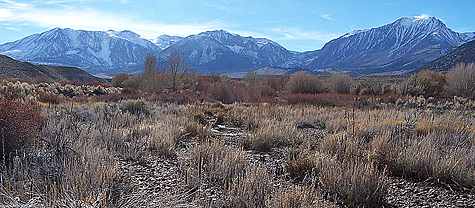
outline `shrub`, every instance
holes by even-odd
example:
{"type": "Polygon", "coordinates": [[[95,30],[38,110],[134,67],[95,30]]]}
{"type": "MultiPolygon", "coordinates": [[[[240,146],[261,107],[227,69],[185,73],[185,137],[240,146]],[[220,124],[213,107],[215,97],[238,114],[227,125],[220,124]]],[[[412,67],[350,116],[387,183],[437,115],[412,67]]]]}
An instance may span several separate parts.
{"type": "Polygon", "coordinates": [[[40,132],[45,120],[41,113],[40,108],[36,104],[19,100],[9,100],[1,97],[0,102],[0,134],[2,141],[2,146],[0,149],[0,155],[2,160],[7,163],[11,160],[11,156],[18,150],[20,150],[36,143],[37,137],[40,132]]]}
{"type": "Polygon", "coordinates": [[[448,72],[447,76],[448,86],[447,85],[448,91],[454,95],[473,99],[475,96],[475,63],[471,63],[467,64],[459,64],[454,67],[448,72]]]}
{"type": "Polygon", "coordinates": [[[39,97],[38,100],[38,101],[46,103],[55,104],[59,104],[61,101],[58,95],[57,94],[47,93],[42,91],[38,91],[37,93],[39,97]]]}
{"type": "Polygon", "coordinates": [[[422,95],[427,97],[434,96],[440,96],[443,94],[445,85],[447,84],[446,77],[440,72],[435,72],[428,70],[424,70],[416,74],[411,75],[402,85],[402,93],[411,95],[416,96],[422,95]]]}
{"type": "Polygon", "coordinates": [[[204,143],[192,149],[187,157],[190,158],[190,164],[187,168],[186,181],[191,188],[196,188],[200,186],[202,181],[220,186],[227,186],[236,178],[243,174],[247,167],[248,161],[246,161],[243,151],[227,146],[222,142],[212,142],[214,143],[202,142],[204,143]]]}
{"type": "Polygon", "coordinates": [[[327,208],[332,207],[336,207],[335,205],[330,203],[326,202],[320,194],[314,188],[305,186],[301,187],[296,186],[288,187],[284,187],[280,186],[272,195],[272,198],[268,202],[268,207],[279,208],[294,208],[323,207],[327,208]]]}
{"type": "Polygon", "coordinates": [[[147,104],[145,100],[141,99],[139,100],[127,100],[122,102],[121,105],[121,110],[129,112],[133,114],[138,115],[143,113],[148,114],[147,104]]]}
{"type": "Polygon", "coordinates": [[[113,78],[112,76],[111,84],[112,86],[117,87],[124,87],[124,81],[125,81],[131,76],[124,73],[118,73],[120,74],[116,74],[113,78]]]}
{"type": "Polygon", "coordinates": [[[346,206],[353,207],[381,207],[384,203],[384,197],[386,194],[389,181],[383,172],[378,171],[372,164],[368,164],[361,161],[340,161],[333,157],[326,155],[322,155],[317,160],[316,171],[320,186],[331,195],[339,197],[346,206]]]}
{"type": "Polygon", "coordinates": [[[223,103],[228,104],[236,102],[245,102],[249,100],[249,93],[247,89],[241,86],[236,86],[229,82],[219,82],[221,83],[216,83],[210,87],[209,91],[212,97],[219,101],[223,103]]]}
{"type": "Polygon", "coordinates": [[[329,78],[329,86],[331,91],[333,92],[345,94],[349,94],[354,89],[356,84],[355,80],[348,75],[346,74],[335,74],[329,78]]]}
{"type": "Polygon", "coordinates": [[[288,90],[292,93],[320,93],[325,91],[325,87],[324,84],[317,76],[301,72],[298,72],[291,76],[289,82],[288,80],[287,86],[288,90]]]}
{"type": "Polygon", "coordinates": [[[250,167],[246,167],[244,172],[234,178],[228,190],[228,194],[230,197],[230,206],[233,207],[248,208],[261,207],[265,207],[266,200],[269,196],[270,192],[270,178],[265,167],[262,167],[258,165],[254,165],[250,167]]]}

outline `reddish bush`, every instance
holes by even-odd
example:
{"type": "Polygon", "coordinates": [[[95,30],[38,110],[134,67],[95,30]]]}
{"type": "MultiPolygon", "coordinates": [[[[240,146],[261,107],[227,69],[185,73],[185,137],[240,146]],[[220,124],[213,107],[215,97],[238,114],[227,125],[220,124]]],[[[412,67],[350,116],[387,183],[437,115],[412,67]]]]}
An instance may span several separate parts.
{"type": "Polygon", "coordinates": [[[130,87],[126,87],[122,89],[121,92],[123,94],[140,94],[140,91],[138,89],[130,87]]]}
{"type": "Polygon", "coordinates": [[[249,91],[245,88],[242,86],[236,86],[229,82],[222,82],[220,83],[216,83],[211,86],[209,90],[209,94],[215,99],[222,102],[223,103],[228,104],[236,102],[245,102],[249,101],[249,91]]]}
{"type": "Polygon", "coordinates": [[[286,82],[286,78],[283,76],[271,76],[267,78],[266,83],[268,85],[273,89],[276,91],[282,91],[284,89],[286,82]]]}
{"type": "Polygon", "coordinates": [[[47,93],[42,91],[38,91],[37,93],[39,97],[38,100],[38,101],[46,103],[57,104],[59,104],[61,101],[60,97],[56,94],[47,93]]]}
{"type": "Polygon", "coordinates": [[[400,94],[387,94],[380,96],[361,95],[345,94],[325,93],[320,94],[292,94],[286,97],[287,103],[292,104],[310,104],[322,106],[345,106],[368,107],[373,107],[381,103],[394,104],[399,98],[403,98],[404,96],[400,94]]]}
{"type": "Polygon", "coordinates": [[[1,144],[0,153],[1,159],[6,161],[3,162],[9,163],[16,151],[34,144],[45,120],[38,105],[30,102],[26,102],[19,100],[11,100],[4,98],[0,98],[0,146],[1,144]]]}

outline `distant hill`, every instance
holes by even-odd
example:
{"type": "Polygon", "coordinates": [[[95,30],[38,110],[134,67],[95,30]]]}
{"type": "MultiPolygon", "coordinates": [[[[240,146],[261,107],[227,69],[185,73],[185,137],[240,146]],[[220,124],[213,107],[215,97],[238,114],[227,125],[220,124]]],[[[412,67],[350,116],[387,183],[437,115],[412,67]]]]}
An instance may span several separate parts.
{"type": "Polygon", "coordinates": [[[475,62],[475,40],[464,44],[460,46],[450,53],[424,65],[418,69],[414,70],[414,74],[424,69],[428,69],[433,71],[442,72],[448,72],[451,68],[460,63],[468,63],[475,62]]]}
{"type": "Polygon", "coordinates": [[[0,55],[0,75],[12,78],[30,78],[32,79],[39,75],[45,74],[54,80],[63,81],[68,81],[77,80],[85,82],[97,81],[103,83],[109,82],[105,79],[95,77],[89,74],[81,69],[73,67],[58,66],[40,65],[35,65],[27,62],[23,62],[16,60],[4,55],[0,55]]]}

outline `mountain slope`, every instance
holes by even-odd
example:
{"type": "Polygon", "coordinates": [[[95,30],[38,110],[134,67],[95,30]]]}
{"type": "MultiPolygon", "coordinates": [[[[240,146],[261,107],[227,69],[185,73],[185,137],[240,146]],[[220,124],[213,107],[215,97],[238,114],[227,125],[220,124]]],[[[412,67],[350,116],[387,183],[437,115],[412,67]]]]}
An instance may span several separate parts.
{"type": "Polygon", "coordinates": [[[426,64],[419,68],[413,72],[418,72],[424,69],[428,69],[433,71],[442,72],[447,72],[453,67],[460,63],[470,63],[475,62],[475,40],[464,44],[460,46],[456,49],[446,55],[426,64]]]}
{"type": "Polygon", "coordinates": [[[192,35],[185,38],[161,52],[162,57],[167,57],[173,51],[178,51],[187,57],[193,68],[205,73],[220,73],[245,71],[263,66],[276,66],[284,64],[293,53],[276,43],[268,39],[263,38],[243,37],[239,35],[230,33],[224,30],[217,30],[204,32],[197,35],[192,35]]]}
{"type": "Polygon", "coordinates": [[[420,16],[422,17],[401,18],[390,24],[368,30],[353,31],[329,42],[324,46],[311,63],[307,65],[311,70],[320,69],[331,68],[356,74],[391,73],[398,73],[408,72],[451,51],[461,44],[474,39],[474,33],[458,33],[451,30],[441,21],[433,17],[420,16]]]}
{"type": "Polygon", "coordinates": [[[77,80],[85,82],[99,81],[100,82],[105,83],[109,82],[107,80],[95,77],[82,70],[78,68],[72,67],[57,66],[41,65],[34,65],[30,63],[26,62],[21,62],[4,55],[0,55],[0,76],[4,76],[12,78],[29,78],[34,79],[36,76],[44,74],[55,80],[68,81],[77,80]]]}
{"type": "Polygon", "coordinates": [[[99,31],[89,31],[56,28],[39,34],[32,35],[17,41],[0,45],[0,53],[4,54],[23,61],[28,61],[34,63],[71,66],[84,68],[94,75],[113,68],[125,67],[143,62],[144,58],[147,53],[158,53],[161,49],[149,41],[130,31],[120,31],[122,32],[110,31],[105,32],[99,31]]]}
{"type": "Polygon", "coordinates": [[[159,36],[154,40],[152,40],[159,48],[163,50],[174,44],[179,41],[183,39],[183,37],[176,36],[162,35],[160,36],[159,36]]]}

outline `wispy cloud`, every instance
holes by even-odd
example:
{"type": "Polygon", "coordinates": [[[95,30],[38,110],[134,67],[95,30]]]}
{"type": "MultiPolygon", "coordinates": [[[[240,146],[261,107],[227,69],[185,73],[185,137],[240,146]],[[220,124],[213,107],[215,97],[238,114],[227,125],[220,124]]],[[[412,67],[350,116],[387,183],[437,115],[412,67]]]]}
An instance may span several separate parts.
{"type": "Polygon", "coordinates": [[[8,30],[12,30],[17,31],[20,29],[12,27],[7,27],[8,30]]]}
{"type": "Polygon", "coordinates": [[[275,40],[281,39],[298,40],[309,40],[324,41],[328,41],[335,38],[339,36],[338,34],[332,33],[325,33],[318,31],[303,30],[299,28],[274,28],[270,30],[270,31],[281,36],[275,40]]]}
{"type": "Polygon", "coordinates": [[[338,21],[335,19],[330,17],[330,14],[320,14],[319,16],[322,18],[332,21],[338,21]]]}
{"type": "MultiPolygon", "coordinates": [[[[83,8],[71,7],[60,5],[56,7],[43,7],[37,4],[50,3],[53,1],[45,1],[42,3],[20,3],[10,0],[0,0],[0,22],[23,24],[42,27],[51,28],[55,27],[90,30],[97,30],[101,31],[110,29],[119,30],[131,30],[148,38],[154,38],[159,35],[172,32],[174,33],[170,35],[176,35],[185,36],[198,33],[207,30],[212,30],[224,27],[221,21],[202,22],[183,24],[169,24],[152,22],[141,20],[136,20],[133,16],[109,13],[98,10],[94,8],[83,8]]],[[[58,0],[54,2],[68,3],[68,0],[58,0]]],[[[77,1],[79,0],[69,0],[69,2],[77,1]]]]}

